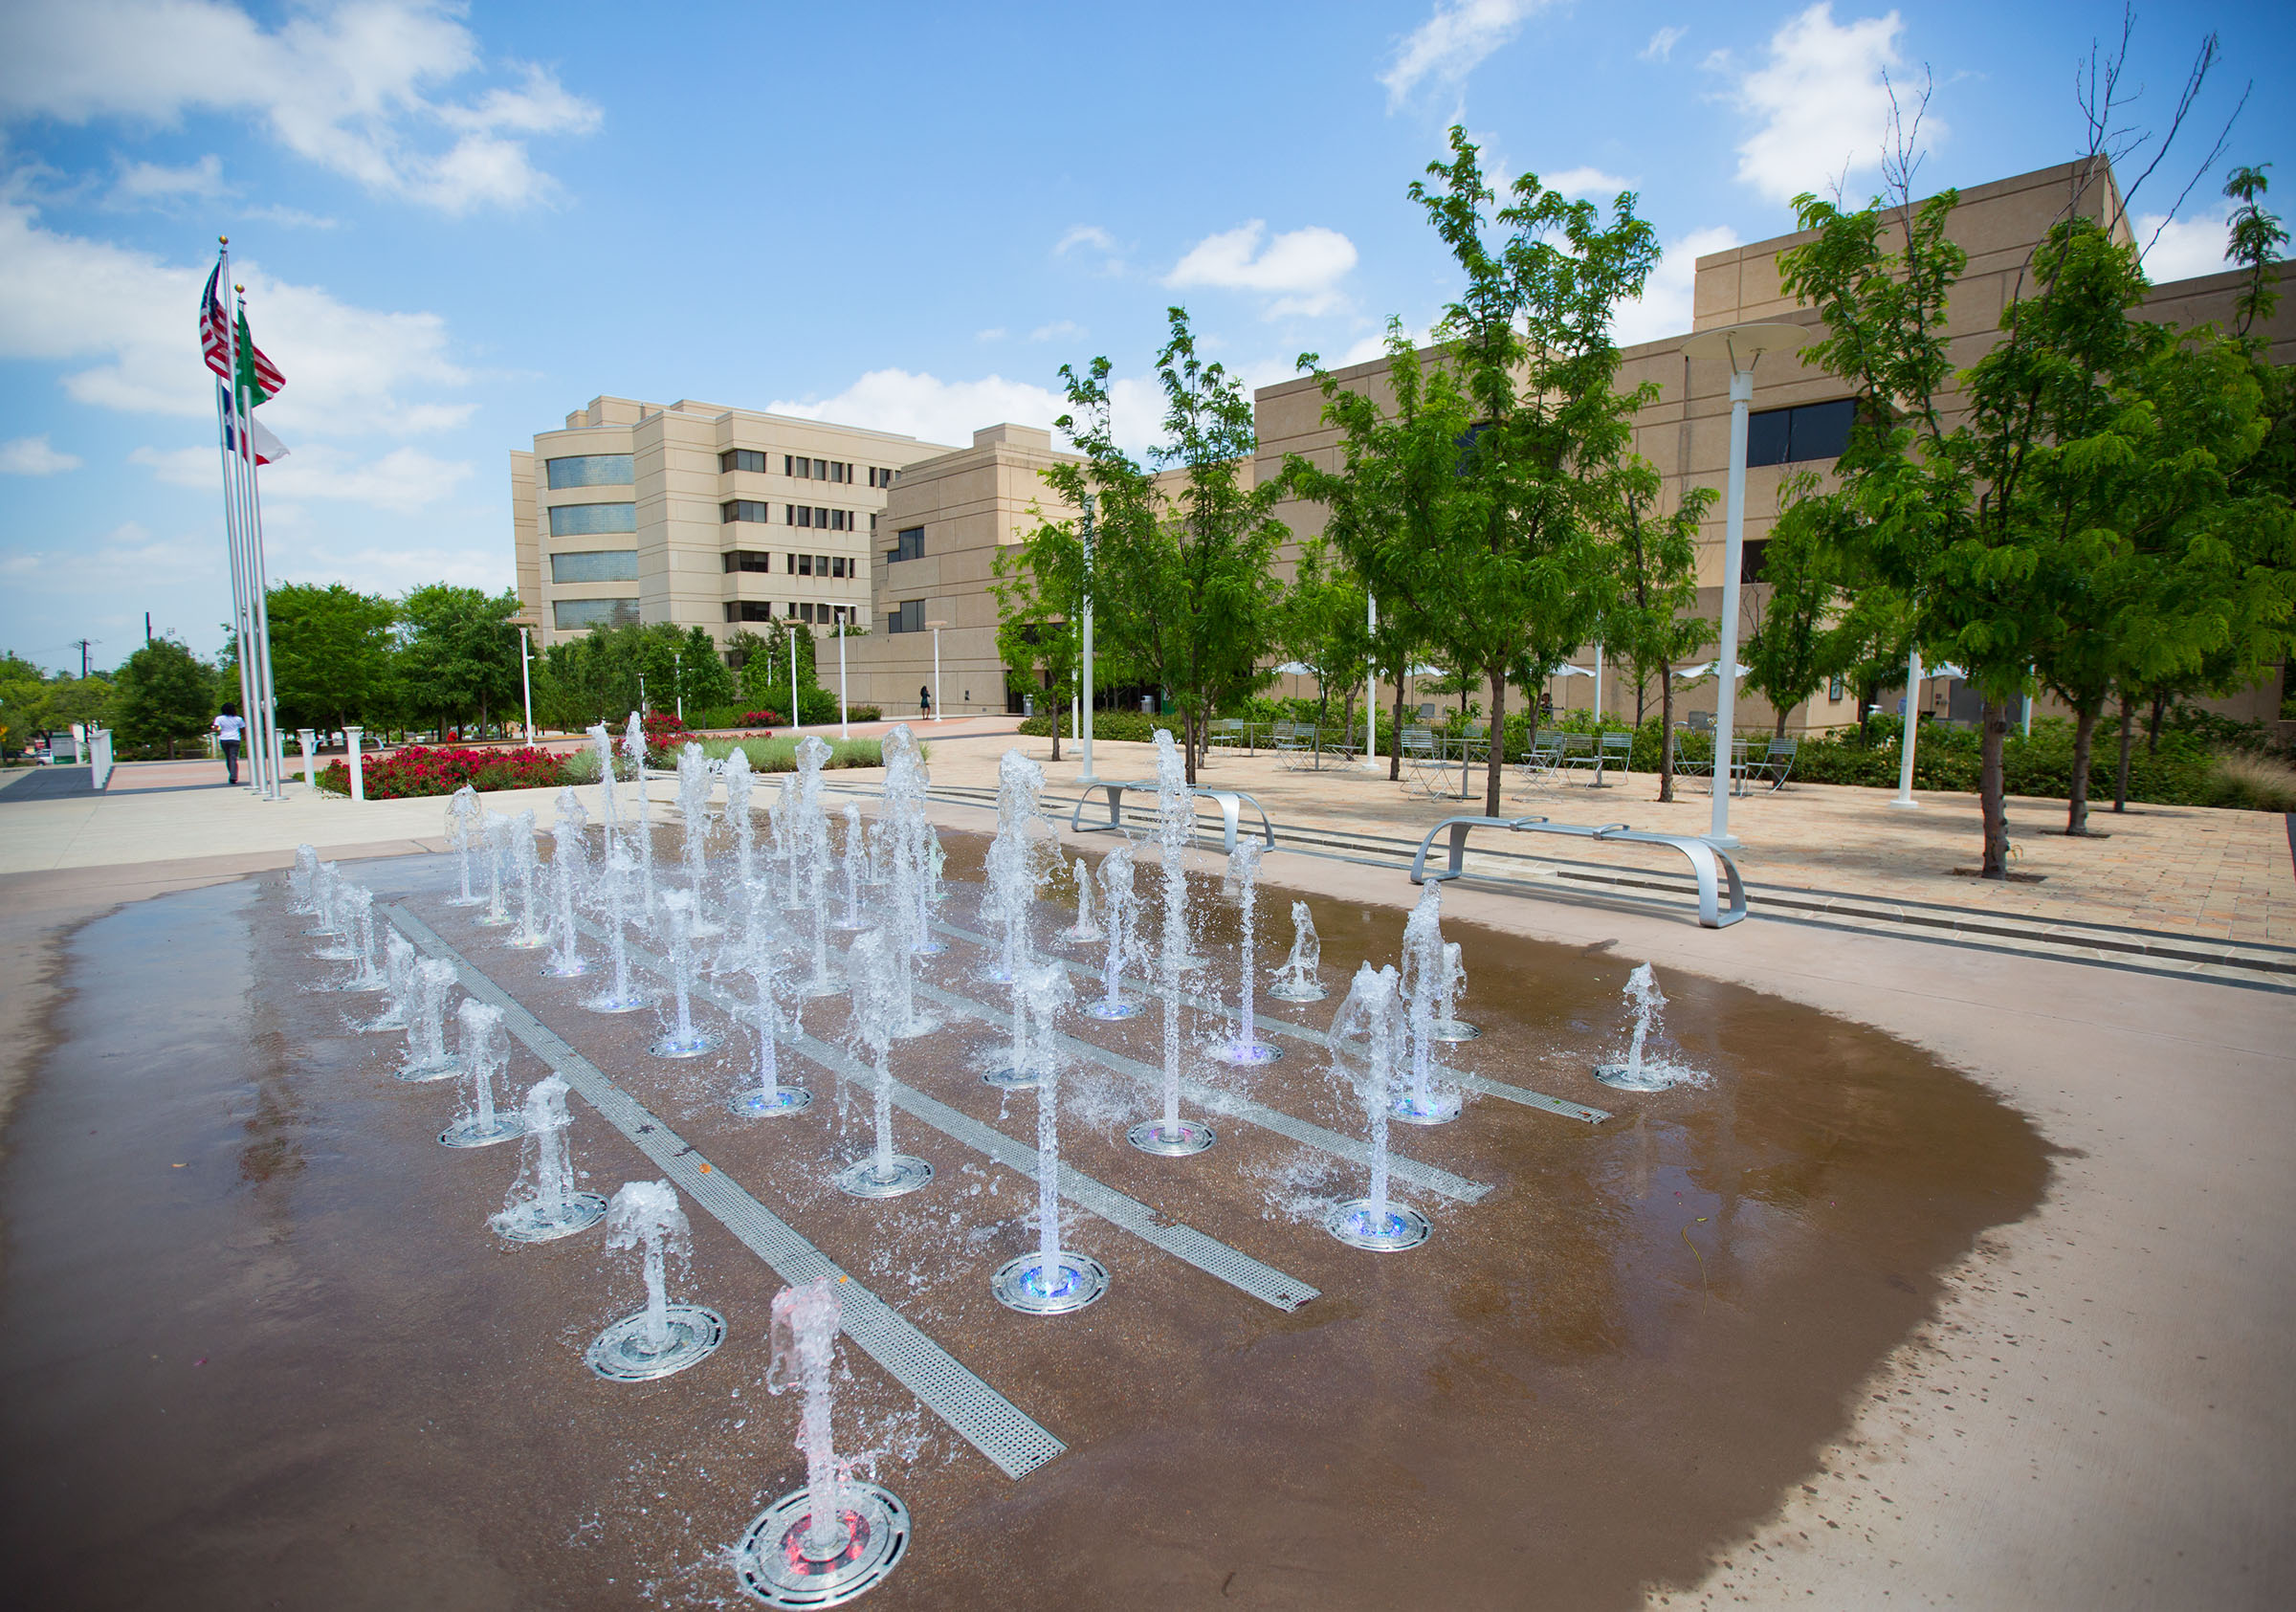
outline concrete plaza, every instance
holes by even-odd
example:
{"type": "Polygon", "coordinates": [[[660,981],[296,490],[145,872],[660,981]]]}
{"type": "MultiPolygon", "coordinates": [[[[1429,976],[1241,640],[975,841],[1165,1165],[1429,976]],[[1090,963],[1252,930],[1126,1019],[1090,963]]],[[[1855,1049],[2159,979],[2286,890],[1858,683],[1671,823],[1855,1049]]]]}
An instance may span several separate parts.
{"type": "MultiPolygon", "coordinates": [[[[2113,837],[2076,843],[2049,834],[2063,803],[2014,803],[2019,870],[2042,880],[1992,886],[1954,873],[1976,856],[1975,801],[1926,795],[1920,813],[1888,810],[1886,792],[1805,786],[1732,803],[1754,916],[1723,932],[1699,930],[1662,862],[1617,861],[1636,881],[1614,883],[1609,851],[1512,859],[1524,847],[1499,841],[1446,895],[1446,918],[1749,986],[1884,1030],[1967,1071],[2038,1125],[2058,1155],[2046,1201],[1942,1275],[1948,1297],[1843,1407],[1843,1428],[1758,1528],[1714,1544],[1704,1582],[1653,1586],[1652,1604],[2267,1607],[2296,1594],[2296,1550],[2284,1524],[2296,1485],[2296,1419],[2284,1345],[2296,1322],[2296,890],[2285,820],[2257,814],[2146,807],[2100,823],[2113,837]]],[[[0,804],[0,991],[18,1012],[0,1088],[38,1070],[46,1005],[59,989],[57,937],[121,901],[287,865],[301,841],[343,860],[442,848],[440,801],[351,804],[301,796],[269,806],[213,784],[219,767],[122,767],[105,796],[0,804]]],[[[1402,864],[1429,825],[1480,805],[1429,800],[1371,775],[1220,754],[1204,783],[1251,791],[1278,827],[1267,882],[1401,914],[1414,895],[1402,864]]],[[[939,821],[982,831],[1008,720],[925,724],[939,821]]],[[[1508,811],[1695,833],[1711,808],[1703,793],[1662,807],[1646,776],[1598,792],[1576,781],[1536,795],[1511,782],[1508,811]]],[[[1066,831],[1077,765],[1065,749],[1047,794],[1076,854],[1094,856],[1110,838],[1066,831]]],[[[1101,776],[1143,779],[1154,770],[1145,745],[1097,745],[1101,776]]],[[[551,791],[488,797],[494,808],[551,814],[551,791]]],[[[1537,991],[1536,980],[1474,979],[1473,993],[1537,991]]],[[[875,792],[874,771],[831,773],[830,788],[875,792]]]]}

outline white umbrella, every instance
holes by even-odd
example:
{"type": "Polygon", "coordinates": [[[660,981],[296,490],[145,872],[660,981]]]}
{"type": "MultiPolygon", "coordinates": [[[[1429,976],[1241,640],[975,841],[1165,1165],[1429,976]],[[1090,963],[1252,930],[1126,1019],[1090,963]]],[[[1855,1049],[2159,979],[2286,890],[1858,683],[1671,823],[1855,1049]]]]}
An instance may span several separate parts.
{"type": "Polygon", "coordinates": [[[1563,665],[1548,674],[1552,677],[1590,677],[1595,674],[1590,671],[1574,665],[1563,665]]]}
{"type": "MultiPolygon", "coordinates": [[[[1716,674],[1719,661],[1710,661],[1689,667],[1675,669],[1672,674],[1678,679],[1692,681],[1716,674]]],[[[1736,678],[1742,680],[1748,674],[1748,668],[1741,666],[1736,669],[1736,678]]]]}
{"type": "Polygon", "coordinates": [[[1296,676],[1315,676],[1314,669],[1296,661],[1288,661],[1277,666],[1273,670],[1279,674],[1296,676]]]}
{"type": "Polygon", "coordinates": [[[1954,664],[1948,663],[1927,669],[1926,676],[1966,680],[1967,674],[1964,670],[1954,664]]]}
{"type": "Polygon", "coordinates": [[[1414,666],[1408,669],[1406,675],[1413,677],[1440,677],[1449,675],[1443,669],[1423,664],[1414,666]]]}

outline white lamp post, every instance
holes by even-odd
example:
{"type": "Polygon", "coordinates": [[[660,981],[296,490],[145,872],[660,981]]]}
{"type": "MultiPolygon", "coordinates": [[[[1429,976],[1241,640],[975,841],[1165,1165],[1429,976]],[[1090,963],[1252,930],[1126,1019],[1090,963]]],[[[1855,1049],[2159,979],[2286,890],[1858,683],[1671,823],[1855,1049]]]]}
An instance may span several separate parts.
{"type": "MultiPolygon", "coordinates": [[[[1366,736],[1362,770],[1377,771],[1380,760],[1376,732],[1378,688],[1376,647],[1367,658],[1366,709],[1366,736]]],[[[1367,638],[1376,638],[1378,618],[1376,601],[1367,591],[1367,638]]]]}
{"type": "Polygon", "coordinates": [[[933,631],[934,649],[933,698],[933,719],[937,722],[941,720],[943,708],[940,662],[940,629],[949,624],[945,621],[936,620],[925,624],[933,631]]]}
{"type": "Polygon", "coordinates": [[[519,628],[521,642],[521,673],[524,713],[523,741],[530,746],[533,742],[534,731],[532,706],[528,628],[522,623],[519,628]]]}
{"type": "Polygon", "coordinates": [[[832,629],[836,636],[839,650],[838,659],[840,683],[839,697],[840,724],[840,740],[850,739],[846,646],[846,621],[833,611],[832,629]]]}
{"type": "Polygon", "coordinates": [[[1729,447],[1723,592],[1717,669],[1720,680],[1714,738],[1713,801],[1709,838],[1716,846],[1730,850],[1740,843],[1728,830],[1729,797],[1734,781],[1732,741],[1734,722],[1740,574],[1742,560],[1747,441],[1755,365],[1765,352],[1793,353],[1810,342],[1813,333],[1803,325],[1773,321],[1755,321],[1701,332],[1683,343],[1686,357],[1725,360],[1731,365],[1730,398],[1732,406],[1729,447]]]}
{"type": "Polygon", "coordinates": [[[1919,809],[1920,804],[1912,796],[1917,721],[1917,695],[1924,673],[1917,646],[1910,651],[1901,744],[1900,778],[1898,795],[1888,805],[1896,809],[1919,809]]]}

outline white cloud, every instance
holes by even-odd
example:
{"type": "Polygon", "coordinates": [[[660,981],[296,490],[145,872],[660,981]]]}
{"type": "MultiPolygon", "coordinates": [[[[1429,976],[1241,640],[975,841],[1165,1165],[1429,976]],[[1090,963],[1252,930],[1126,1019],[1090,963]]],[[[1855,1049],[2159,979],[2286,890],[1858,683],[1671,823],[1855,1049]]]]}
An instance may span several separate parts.
{"type": "Polygon", "coordinates": [[[2191,219],[2170,220],[2159,214],[2143,216],[2134,223],[2134,237],[2139,244],[2152,243],[2142,258],[2146,276],[2156,284],[2223,273],[2233,267],[2224,255],[2229,243],[2229,219],[2222,211],[2191,219]]]}
{"type": "Polygon", "coordinates": [[[113,118],[169,127],[192,111],[245,112],[260,118],[285,147],[372,190],[458,214],[484,206],[514,206],[546,198],[553,183],[531,165],[524,137],[587,132],[599,120],[597,107],[566,92],[546,70],[526,66],[519,87],[494,87],[471,101],[440,99],[438,89],[481,68],[476,41],[460,20],[461,8],[434,0],[350,0],[327,10],[297,9],[273,32],[226,0],[19,0],[0,12],[0,117],[11,121],[42,116],[74,124],[113,118]]]}
{"type": "Polygon", "coordinates": [[[1266,221],[1256,219],[1230,231],[1210,235],[1190,249],[1163,282],[1173,288],[1204,287],[1255,291],[1276,297],[1267,311],[1269,318],[1331,313],[1346,303],[1336,284],[1358,263],[1358,251],[1345,234],[1317,225],[1274,235],[1261,246],[1266,221]]]}
{"type": "Polygon", "coordinates": [[[1595,197],[1606,199],[1632,188],[1632,181],[1611,175],[1592,166],[1582,166],[1549,176],[1544,181],[1548,188],[1567,197],[1595,197]]]}
{"type": "Polygon", "coordinates": [[[977,331],[975,340],[984,342],[990,342],[1004,340],[1009,333],[1004,327],[993,327],[977,331]]]}
{"type": "Polygon", "coordinates": [[[1032,342],[1043,342],[1060,339],[1083,338],[1087,333],[1086,328],[1073,321],[1065,319],[1038,326],[1030,332],[1028,340],[1032,342]]]}
{"type": "Polygon", "coordinates": [[[177,167],[141,162],[123,166],[107,200],[113,207],[127,208],[167,204],[184,200],[209,200],[225,194],[228,188],[223,182],[220,157],[210,152],[192,165],[177,167]]]}
{"type": "MultiPolygon", "coordinates": [[[[43,229],[32,208],[0,195],[0,281],[15,289],[0,302],[0,357],[89,364],[63,377],[65,392],[78,402],[128,412],[211,419],[214,388],[198,352],[197,305],[207,268],[175,266],[145,253],[43,229]]],[[[238,259],[232,275],[249,289],[250,320],[257,340],[287,376],[287,389],[264,410],[266,421],[287,437],[379,431],[400,435],[447,429],[465,422],[476,406],[406,394],[463,386],[469,377],[448,359],[445,322],[434,314],[381,312],[345,305],[321,289],[273,280],[253,259],[238,259]]]]}
{"type": "MultiPolygon", "coordinates": [[[[267,516],[273,511],[272,499],[321,498],[360,503],[400,515],[414,514],[453,497],[475,471],[468,462],[444,460],[411,448],[400,448],[370,461],[333,446],[296,447],[292,456],[261,472],[267,516]]],[[[200,490],[217,490],[219,475],[217,451],[211,446],[163,450],[142,447],[129,453],[130,462],[150,468],[157,478],[167,484],[200,490]]]]}
{"type": "Polygon", "coordinates": [[[1687,26],[1669,26],[1656,30],[1639,55],[1644,60],[1669,61],[1672,50],[1690,31],[1687,26]]]}
{"type": "Polygon", "coordinates": [[[1513,38],[1526,17],[1542,9],[1547,0],[1440,0],[1432,15],[1398,45],[1389,68],[1379,78],[1387,87],[1391,111],[1404,102],[1421,82],[1431,76],[1449,85],[1462,81],[1481,62],[1513,38]]]}
{"type": "Polygon", "coordinates": [[[1695,258],[1740,245],[1736,232],[1725,225],[1696,230],[1664,244],[1660,261],[1647,281],[1642,298],[1620,306],[1613,321],[1614,339],[1623,346],[1689,332],[1692,323],[1695,258]]]}
{"type": "Polygon", "coordinates": [[[1071,228],[1056,244],[1052,252],[1055,256],[1063,255],[1078,246],[1090,246],[1107,254],[1115,254],[1117,250],[1116,243],[1109,232],[1100,227],[1089,225],[1078,225],[1071,228]]]}
{"type": "Polygon", "coordinates": [[[801,401],[774,401],[766,411],[911,435],[930,443],[969,446],[974,430],[1003,422],[1050,429],[1053,420],[1069,410],[1063,398],[1044,387],[993,375],[975,381],[946,382],[929,374],[889,368],[866,372],[841,393],[829,397],[801,401]]]}
{"type": "Polygon", "coordinates": [[[0,475],[42,476],[63,473],[78,468],[83,461],[76,455],[55,449],[46,433],[0,443],[0,475]]]}
{"type": "MultiPolygon", "coordinates": [[[[1830,182],[1878,166],[1888,131],[1891,99],[1883,74],[1900,63],[1897,41],[1904,28],[1898,11],[1838,26],[1827,3],[1819,3],[1785,22],[1772,37],[1768,61],[1744,75],[1735,87],[1735,100],[1758,124],[1739,145],[1738,178],[1773,200],[1785,201],[1800,192],[1822,190],[1830,182]]],[[[1923,126],[1932,140],[1943,134],[1942,125],[1930,119],[1923,126]]]]}

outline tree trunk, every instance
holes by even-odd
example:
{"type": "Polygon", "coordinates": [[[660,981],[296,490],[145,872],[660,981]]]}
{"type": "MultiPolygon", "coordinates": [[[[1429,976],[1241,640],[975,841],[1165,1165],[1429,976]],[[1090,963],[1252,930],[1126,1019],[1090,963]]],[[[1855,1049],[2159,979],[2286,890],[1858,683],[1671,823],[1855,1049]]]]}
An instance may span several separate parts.
{"type": "Polygon", "coordinates": [[[1673,801],[1674,763],[1672,674],[1669,669],[1662,674],[1660,748],[1661,754],[1659,803],[1669,803],[1673,801]]]}
{"type": "Polygon", "coordinates": [[[2076,709],[2076,727],[2068,792],[2068,813],[2065,832],[2069,837],[2087,834],[2089,770],[2094,732],[2102,711],[2104,696],[2100,695],[2092,701],[2086,701],[2076,709]]]}
{"type": "Polygon", "coordinates": [[[1056,764],[1061,761],[1060,746],[1060,718],[1063,713],[1053,712],[1051,718],[1051,762],[1056,764]]]}
{"type": "Polygon", "coordinates": [[[1980,876],[1990,879],[2006,880],[2009,850],[2004,793],[2004,752],[2007,724],[2007,702],[1986,697],[1981,708],[1981,756],[1980,797],[1983,830],[1983,855],[1980,876]]]}
{"type": "Polygon", "coordinates": [[[1390,753],[1390,781],[1400,781],[1402,741],[1404,709],[1404,688],[1400,667],[1395,684],[1393,744],[1390,753]]]}
{"type": "Polygon", "coordinates": [[[2133,731],[2133,700],[2125,693],[2121,698],[2121,705],[2116,789],[2113,810],[2117,813],[2125,813],[2129,788],[2133,731]]]}
{"type": "Polygon", "coordinates": [[[1181,713],[1182,744],[1186,785],[1192,789],[1197,785],[1196,738],[1196,715],[1191,709],[1181,713]]]}
{"type": "Polygon", "coordinates": [[[1774,738],[1780,740],[1784,740],[1787,720],[1791,712],[1780,710],[1776,715],[1774,733],[1774,738]]]}
{"type": "Polygon", "coordinates": [[[2165,696],[2155,695],[2152,699],[2148,725],[2147,755],[2154,755],[2157,751],[2157,744],[2166,702],[2165,696]]]}
{"type": "Polygon", "coordinates": [[[1504,755],[1504,720],[1506,701],[1506,675],[1503,668],[1490,675],[1492,703],[1489,731],[1485,814],[1495,818],[1501,816],[1504,755]]]}

